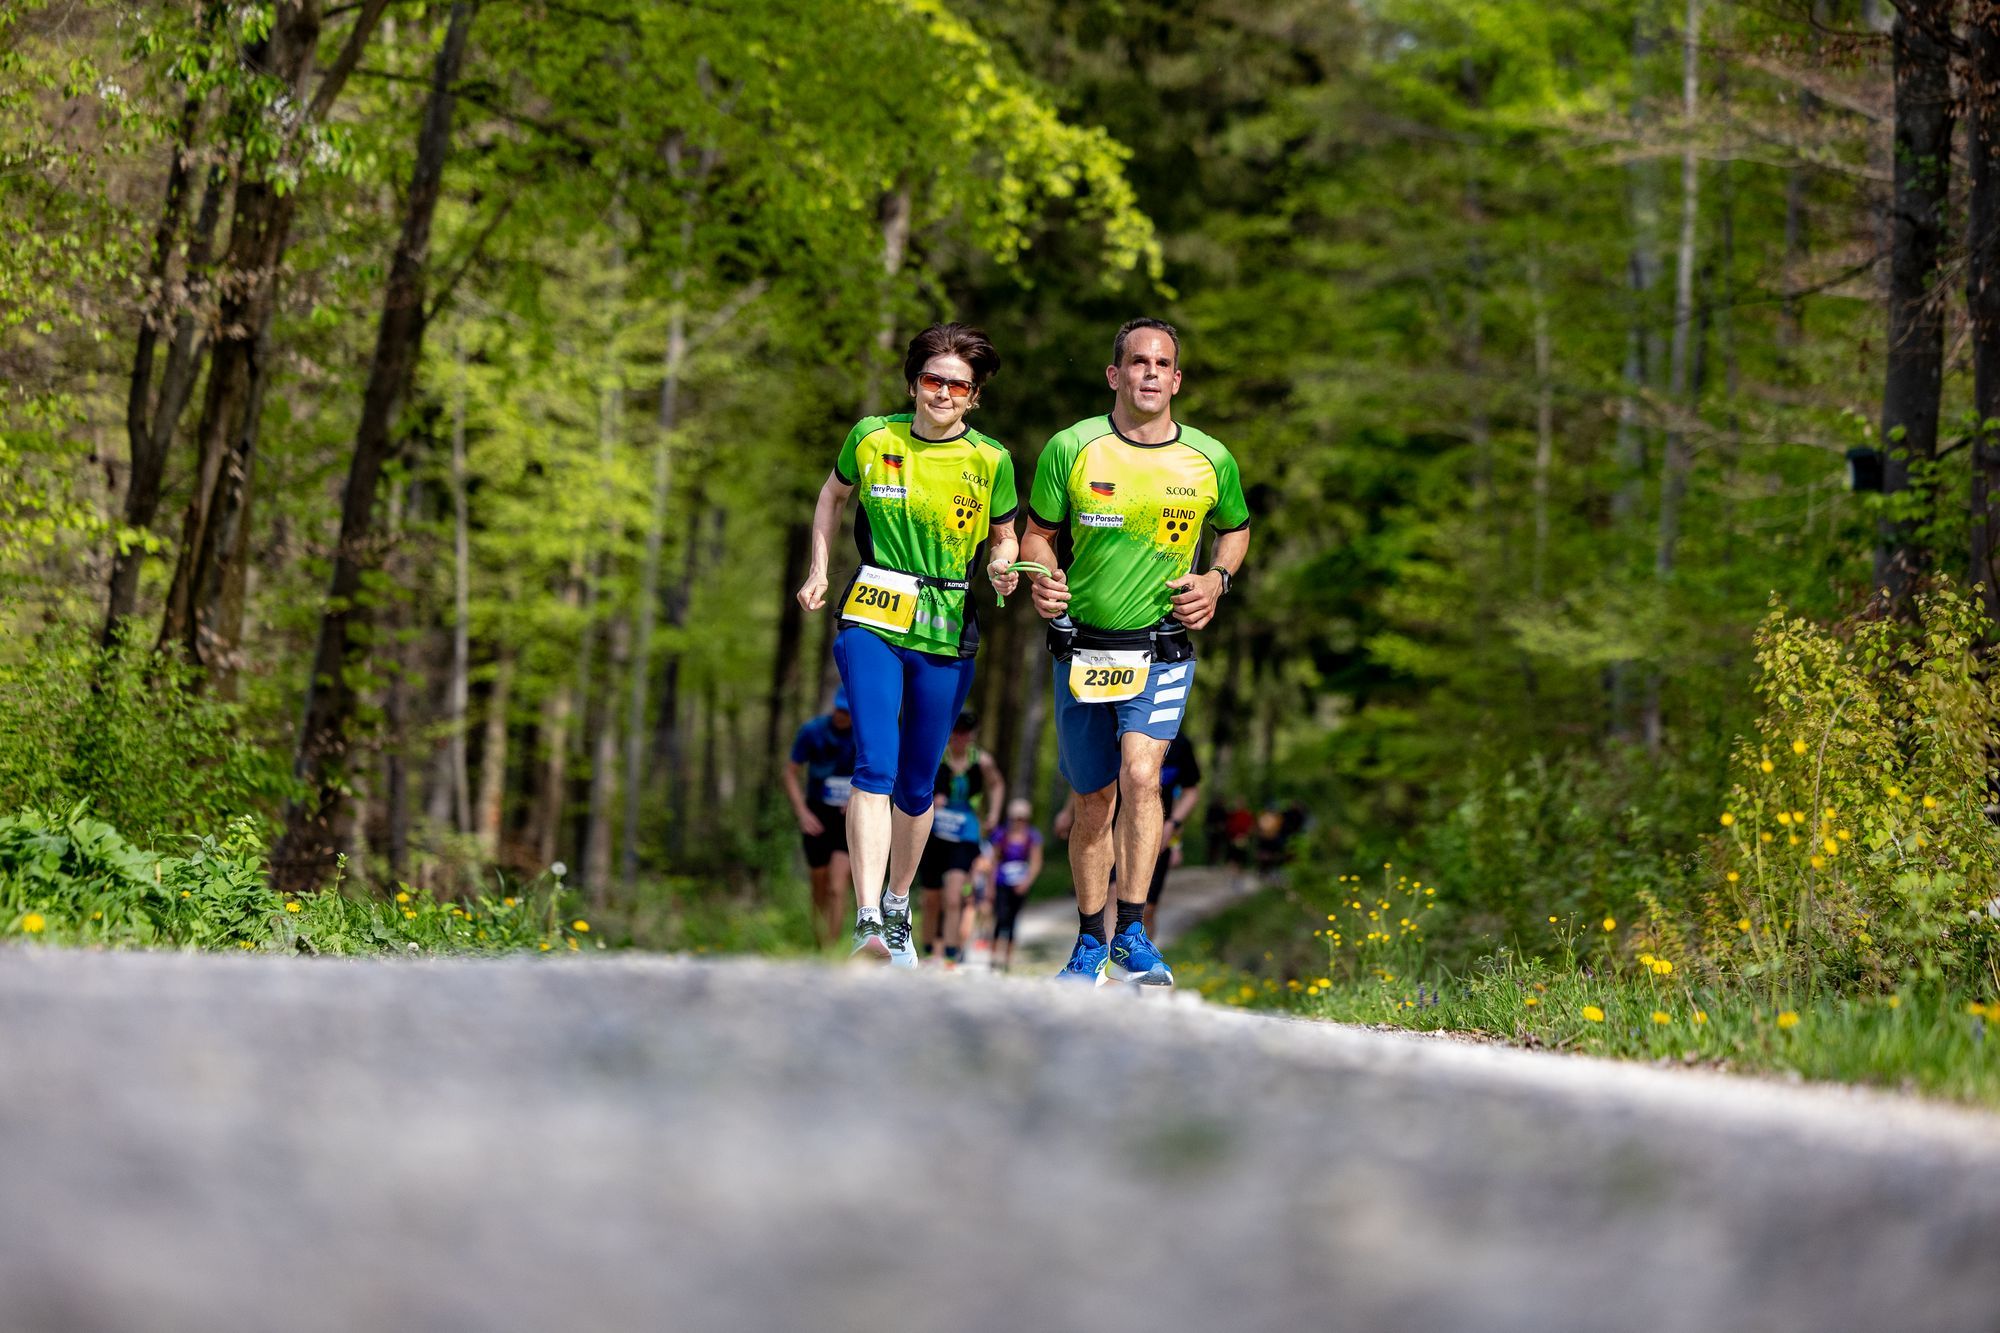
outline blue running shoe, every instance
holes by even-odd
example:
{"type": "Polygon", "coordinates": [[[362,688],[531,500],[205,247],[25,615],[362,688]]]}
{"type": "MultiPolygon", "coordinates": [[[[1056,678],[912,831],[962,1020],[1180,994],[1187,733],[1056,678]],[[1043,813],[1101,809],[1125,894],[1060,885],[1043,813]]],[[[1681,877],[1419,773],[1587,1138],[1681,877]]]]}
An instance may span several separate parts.
{"type": "Polygon", "coordinates": [[[1094,987],[1105,985],[1108,950],[1093,937],[1080,935],[1067,964],[1055,977],[1057,981],[1086,983],[1094,987]]]}
{"type": "Polygon", "coordinates": [[[1142,986],[1157,986],[1170,987],[1174,984],[1171,970],[1157,949],[1146,935],[1142,924],[1135,922],[1114,938],[1109,947],[1109,971],[1114,979],[1142,986]]]}

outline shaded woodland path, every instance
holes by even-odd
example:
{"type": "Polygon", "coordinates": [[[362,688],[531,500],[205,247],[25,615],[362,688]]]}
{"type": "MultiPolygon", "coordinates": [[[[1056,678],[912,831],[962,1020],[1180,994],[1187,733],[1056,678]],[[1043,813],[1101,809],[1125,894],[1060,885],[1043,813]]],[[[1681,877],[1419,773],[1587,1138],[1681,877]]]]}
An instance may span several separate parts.
{"type": "Polygon", "coordinates": [[[2000,1120],[1875,1097],[1432,1041],[1213,1010],[1193,999],[879,970],[623,956],[579,961],[342,961],[37,951],[0,950],[0,1125],[8,1185],[0,1194],[0,1309],[10,1330],[693,1329],[1097,1329],[1133,1316],[1164,1329],[1985,1330],[1994,1327],[1992,1237],[2000,1226],[2000,1120]]]}

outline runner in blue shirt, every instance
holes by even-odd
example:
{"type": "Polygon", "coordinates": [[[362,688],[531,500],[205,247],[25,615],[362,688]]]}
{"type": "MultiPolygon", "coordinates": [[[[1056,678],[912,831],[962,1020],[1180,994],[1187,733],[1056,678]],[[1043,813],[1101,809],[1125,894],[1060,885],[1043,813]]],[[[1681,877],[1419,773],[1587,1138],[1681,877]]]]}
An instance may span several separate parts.
{"type": "Polygon", "coordinates": [[[782,779],[802,836],[812,889],[812,928],[817,946],[824,948],[842,937],[849,869],[846,814],[857,753],[845,686],[835,689],[831,712],[808,720],[798,729],[782,779]]]}

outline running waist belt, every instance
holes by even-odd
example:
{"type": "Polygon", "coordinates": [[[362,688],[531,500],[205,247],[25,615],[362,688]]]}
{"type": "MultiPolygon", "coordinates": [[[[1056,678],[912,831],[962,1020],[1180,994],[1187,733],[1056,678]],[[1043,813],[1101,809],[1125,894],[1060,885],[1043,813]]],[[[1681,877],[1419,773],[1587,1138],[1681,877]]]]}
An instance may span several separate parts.
{"type": "Polygon", "coordinates": [[[840,618],[860,624],[900,633],[909,631],[914,622],[920,588],[927,587],[949,591],[967,591],[971,585],[967,579],[948,579],[911,573],[865,563],[859,568],[843,600],[840,618]]]}
{"type": "Polygon", "coordinates": [[[1068,661],[1077,650],[1120,651],[1147,650],[1154,661],[1172,664],[1194,657],[1194,646],[1185,626],[1170,618],[1150,627],[1120,631],[1104,630],[1074,622],[1065,616],[1051,621],[1048,630],[1048,650],[1059,660],[1068,661]]]}

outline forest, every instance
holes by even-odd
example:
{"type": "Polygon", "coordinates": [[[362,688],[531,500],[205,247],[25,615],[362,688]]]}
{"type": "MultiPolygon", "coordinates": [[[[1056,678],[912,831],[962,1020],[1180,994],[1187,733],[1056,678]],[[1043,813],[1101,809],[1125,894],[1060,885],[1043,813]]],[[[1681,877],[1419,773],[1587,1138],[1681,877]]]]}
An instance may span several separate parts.
{"type": "MultiPolygon", "coordinates": [[[[1915,974],[1979,978],[1994,967],[1978,906],[1995,894],[1987,647],[2000,584],[2000,5],[1990,0],[1171,0],[1167,3],[701,0],[14,1],[0,15],[0,623],[0,840],[88,812],[132,848],[246,847],[272,894],[458,898],[555,876],[636,944],[751,947],[806,939],[801,867],[779,777],[793,729],[828,703],[832,620],[797,606],[813,500],[852,421],[903,403],[902,343],[939,318],[986,328],[1005,361],[974,418],[1027,476],[1051,434],[1103,409],[1111,333],[1140,313],[1178,326],[1187,381],[1176,410],[1236,452],[1254,513],[1249,564],[1209,630],[1189,721],[1215,797],[1310,810],[1300,880],[1385,861],[1419,867],[1468,952],[1556,917],[1648,921],[1642,945],[1741,974],[1886,989],[1915,974]]],[[[1060,803],[1041,627],[1024,597],[998,610],[987,588],[975,700],[985,744],[1044,821],[1060,803]]]]}

